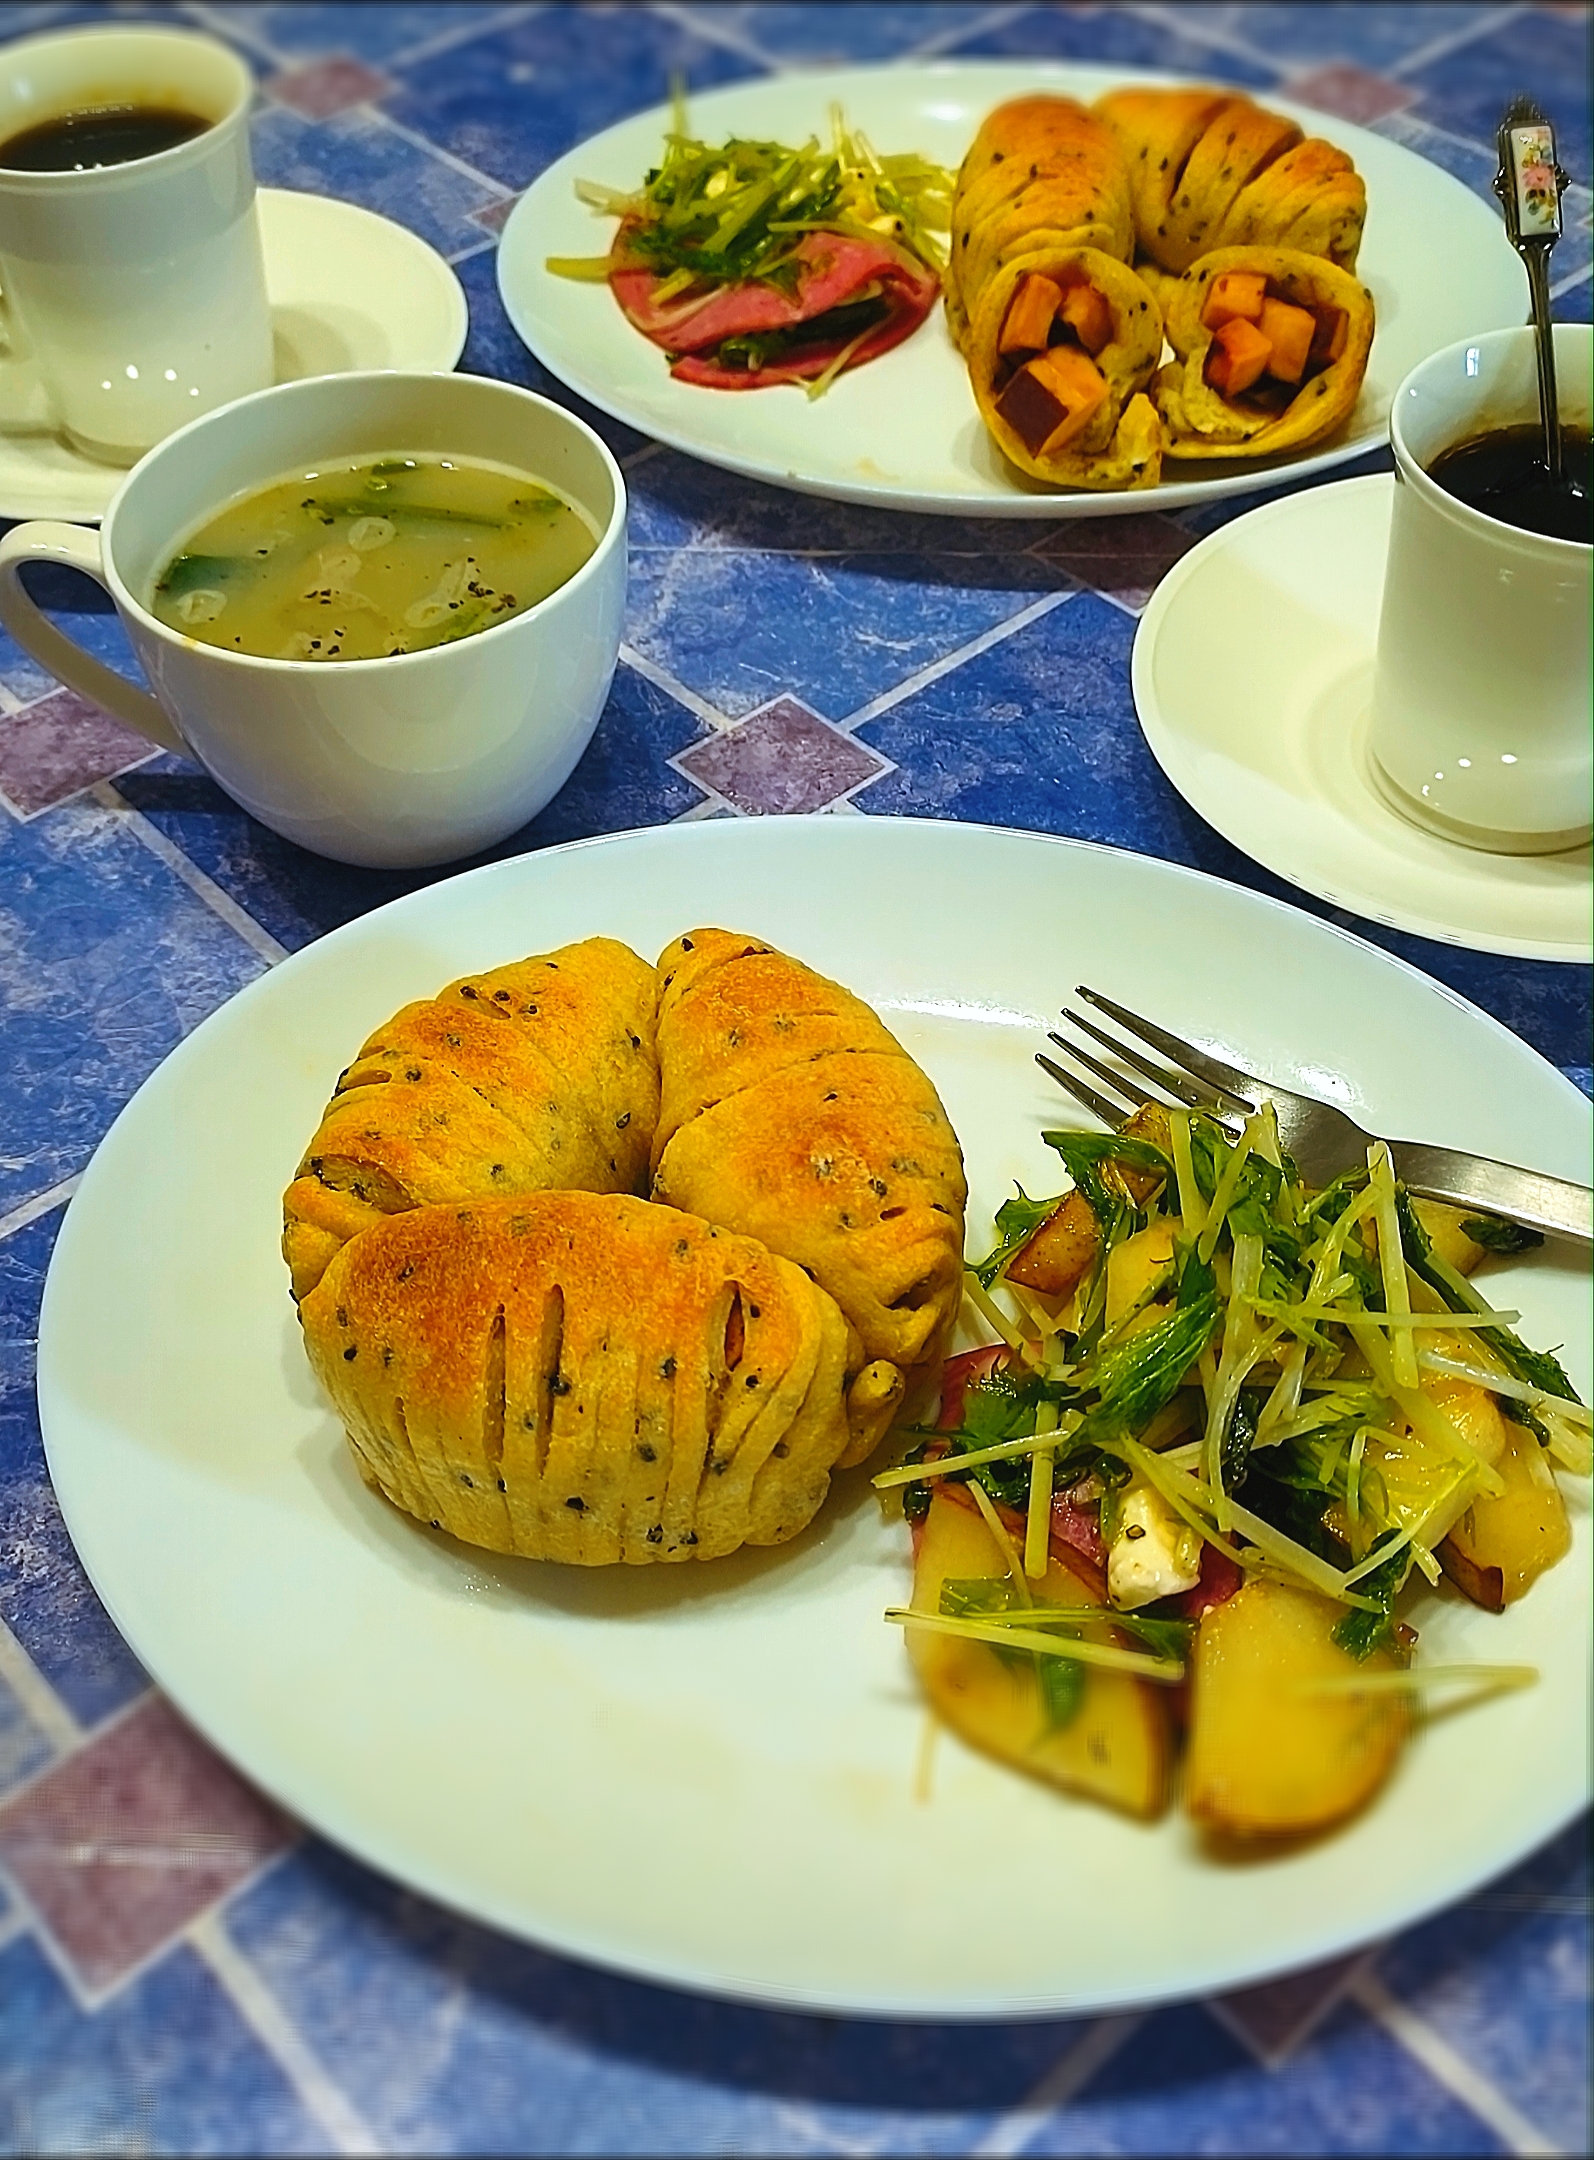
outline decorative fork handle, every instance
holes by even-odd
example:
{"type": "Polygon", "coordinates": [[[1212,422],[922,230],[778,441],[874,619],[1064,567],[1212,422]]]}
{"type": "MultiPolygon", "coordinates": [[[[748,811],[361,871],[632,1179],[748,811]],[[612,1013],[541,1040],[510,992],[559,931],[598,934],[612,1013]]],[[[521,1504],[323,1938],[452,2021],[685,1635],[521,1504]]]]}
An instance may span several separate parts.
{"type": "Polygon", "coordinates": [[[1476,1209],[1587,1247],[1594,1244],[1594,1190],[1545,1174],[1451,1150],[1419,1143],[1391,1142],[1394,1171],[1413,1192],[1462,1207],[1476,1209]]]}

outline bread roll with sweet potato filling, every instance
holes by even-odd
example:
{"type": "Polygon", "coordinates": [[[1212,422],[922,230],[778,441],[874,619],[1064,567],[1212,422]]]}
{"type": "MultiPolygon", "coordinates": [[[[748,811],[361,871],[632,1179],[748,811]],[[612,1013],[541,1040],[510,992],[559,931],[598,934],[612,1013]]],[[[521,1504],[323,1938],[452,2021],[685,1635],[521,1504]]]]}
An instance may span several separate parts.
{"type": "Polygon", "coordinates": [[[1352,417],[1366,368],[1375,323],[1372,297],[1356,279],[1323,259],[1279,248],[1230,247],[1207,254],[1182,278],[1167,308],[1166,329],[1176,357],[1157,374],[1151,391],[1163,421],[1167,452],[1173,458],[1259,458],[1308,448],[1328,439],[1352,417]]]}
{"type": "Polygon", "coordinates": [[[1072,99],[1037,96],[1010,101],[988,116],[963,163],[954,196],[947,307],[949,326],[966,359],[980,413],[1002,453],[1021,471],[1055,485],[1098,489],[1153,486],[1160,474],[1160,426],[1151,404],[1140,395],[1161,357],[1162,327],[1157,301],[1128,264],[1134,232],[1125,162],[1112,131],[1072,99]]]}

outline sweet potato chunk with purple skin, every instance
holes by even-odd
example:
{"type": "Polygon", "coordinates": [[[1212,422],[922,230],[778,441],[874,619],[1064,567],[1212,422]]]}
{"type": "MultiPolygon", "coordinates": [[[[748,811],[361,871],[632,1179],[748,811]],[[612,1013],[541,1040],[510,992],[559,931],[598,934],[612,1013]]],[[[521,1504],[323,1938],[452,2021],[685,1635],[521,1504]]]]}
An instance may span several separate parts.
{"type": "Polygon", "coordinates": [[[1088,283],[1080,283],[1070,287],[1062,298],[1061,314],[1063,321],[1072,328],[1085,351],[1093,356],[1102,351],[1111,340],[1114,326],[1111,308],[1104,294],[1088,283]]]}
{"type": "Polygon", "coordinates": [[[1214,279],[1202,309],[1201,320],[1204,326],[1216,331],[1232,320],[1244,320],[1254,324],[1260,320],[1265,300],[1266,277],[1259,273],[1232,271],[1221,274],[1214,279]]]}
{"type": "Polygon", "coordinates": [[[1021,352],[1038,352],[1046,348],[1052,325],[1063,302],[1063,293],[1054,280],[1032,272],[1021,280],[1004,321],[999,341],[999,352],[1004,355],[1021,352]]]}
{"type": "Polygon", "coordinates": [[[1109,393],[1106,380],[1084,352],[1063,345],[1040,354],[1015,375],[997,402],[997,410],[1033,457],[1057,453],[1081,435],[1109,393]]]}
{"type": "Polygon", "coordinates": [[[1250,322],[1237,317],[1225,323],[1215,336],[1204,371],[1207,383],[1223,397],[1237,396],[1254,384],[1267,368],[1273,349],[1270,341],[1250,322]]]}
{"type": "Polygon", "coordinates": [[[1317,327],[1315,319],[1308,310],[1269,297],[1264,302],[1258,327],[1261,334],[1269,340],[1273,349],[1265,370],[1277,380],[1292,384],[1300,382],[1306,366],[1317,327]]]}
{"type": "Polygon", "coordinates": [[[1348,344],[1349,320],[1346,310],[1324,304],[1312,310],[1316,326],[1308,356],[1308,364],[1328,366],[1342,357],[1348,344]]]}
{"type": "Polygon", "coordinates": [[[1539,1576],[1565,1556],[1572,1536],[1564,1501],[1538,1441],[1529,1429],[1512,1424],[1505,1429],[1505,1444],[1494,1466],[1505,1483],[1501,1494],[1476,1496],[1436,1551],[1442,1567],[1472,1602],[1495,1612],[1522,1596],[1539,1576]]]}
{"type": "MultiPolygon", "coordinates": [[[[1092,1208],[1080,1192],[1069,1192],[1004,1270],[1008,1281],[1053,1297],[1070,1297],[1094,1263],[1100,1242],[1100,1229],[1092,1208]]],[[[1158,1104],[1146,1104],[1122,1127],[1122,1135],[1167,1150],[1170,1136],[1166,1110],[1158,1104]]],[[[1161,1173],[1126,1161],[1105,1166],[1136,1204],[1147,1198],[1161,1180],[1161,1173]]]]}

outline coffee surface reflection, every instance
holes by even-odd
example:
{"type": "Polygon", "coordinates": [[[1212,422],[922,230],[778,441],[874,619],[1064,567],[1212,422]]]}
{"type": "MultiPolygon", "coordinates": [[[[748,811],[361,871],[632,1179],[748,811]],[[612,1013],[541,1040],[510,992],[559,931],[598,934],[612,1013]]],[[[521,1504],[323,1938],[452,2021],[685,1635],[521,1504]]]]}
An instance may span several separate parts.
{"type": "Polygon", "coordinates": [[[1552,538],[1590,545],[1590,434],[1574,429],[1563,429],[1563,481],[1558,487],[1551,481],[1545,461],[1543,431],[1536,422],[1493,430],[1443,450],[1426,468],[1434,482],[1452,496],[1488,516],[1521,530],[1552,538]]]}
{"type": "Polygon", "coordinates": [[[179,146],[209,129],[212,121],[176,106],[129,104],[98,107],[60,114],[27,127],[0,143],[0,168],[13,171],[47,173],[85,171],[134,162],[179,146]]]}

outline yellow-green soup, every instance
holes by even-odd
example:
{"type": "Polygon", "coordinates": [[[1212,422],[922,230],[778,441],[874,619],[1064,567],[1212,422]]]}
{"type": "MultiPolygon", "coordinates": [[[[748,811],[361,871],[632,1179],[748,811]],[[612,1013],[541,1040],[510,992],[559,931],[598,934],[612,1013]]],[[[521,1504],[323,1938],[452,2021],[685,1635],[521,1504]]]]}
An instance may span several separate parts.
{"type": "Polygon", "coordinates": [[[201,525],[162,570],[149,603],[156,618],[185,636],[243,653],[299,661],[361,660],[420,651],[493,627],[534,605],[567,581],[593,554],[597,540],[587,519],[556,493],[522,473],[483,461],[391,455],[303,471],[239,498],[201,525]]]}

